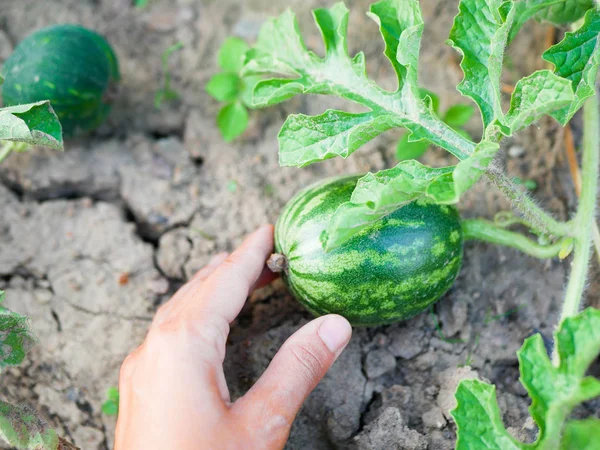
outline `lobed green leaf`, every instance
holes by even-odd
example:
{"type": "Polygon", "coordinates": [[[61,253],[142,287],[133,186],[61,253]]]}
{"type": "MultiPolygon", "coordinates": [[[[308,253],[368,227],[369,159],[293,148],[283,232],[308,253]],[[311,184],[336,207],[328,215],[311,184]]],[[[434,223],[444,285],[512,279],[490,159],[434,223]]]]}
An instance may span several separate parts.
{"type": "MultiPolygon", "coordinates": [[[[28,319],[24,316],[20,315],[0,306],[0,370],[8,366],[17,366],[23,361],[28,351],[32,348],[36,341],[35,337],[29,325],[28,319]]],[[[5,295],[3,291],[0,291],[0,305],[3,303],[5,295]]]]}
{"type": "Polygon", "coordinates": [[[451,412],[458,427],[458,436],[456,450],[468,449],[493,450],[519,450],[525,448],[507,432],[503,424],[501,414],[497,403],[495,386],[474,379],[461,381],[456,392],[457,407],[451,412]]]}
{"type": "Polygon", "coordinates": [[[414,160],[403,161],[391,169],[384,170],[375,174],[369,173],[359,180],[350,200],[342,204],[334,214],[323,241],[325,250],[329,251],[342,245],[362,230],[410,202],[423,199],[443,204],[455,204],[462,194],[472,186],[482,175],[498,150],[498,144],[483,141],[477,146],[474,155],[452,167],[432,168],[421,164],[414,160]]]}
{"type": "Polygon", "coordinates": [[[512,25],[515,9],[512,1],[496,0],[462,0],[459,6],[459,13],[455,18],[448,43],[463,55],[461,66],[464,73],[464,78],[458,86],[458,90],[464,95],[471,98],[478,106],[481,112],[485,128],[494,123],[502,125],[504,121],[504,117],[501,106],[500,80],[504,51],[512,25]]]}
{"type": "Polygon", "coordinates": [[[531,125],[547,114],[551,114],[570,105],[575,99],[571,82],[547,70],[540,70],[518,81],[512,94],[510,107],[506,115],[506,124],[512,134],[531,125]]]}
{"type": "Polygon", "coordinates": [[[586,99],[594,95],[594,87],[600,60],[599,41],[600,29],[600,11],[593,9],[587,12],[583,25],[576,31],[567,33],[562,41],[548,49],[543,55],[544,59],[554,64],[557,75],[570,81],[576,98],[567,106],[555,111],[551,115],[564,126],[582,106],[586,99]]]}
{"type": "Polygon", "coordinates": [[[558,366],[552,365],[540,334],[527,338],[518,353],[521,375],[520,380],[531,398],[530,414],[541,430],[534,444],[522,444],[512,438],[507,442],[508,433],[504,429],[497,406],[493,387],[482,382],[464,381],[459,385],[456,396],[458,404],[452,412],[458,427],[457,449],[481,448],[490,449],[528,448],[534,450],[547,448],[576,449],[594,448],[588,446],[590,437],[599,433],[597,420],[568,422],[561,442],[561,436],[564,424],[575,407],[583,402],[600,396],[600,381],[592,377],[586,377],[585,373],[600,352],[600,311],[589,307],[577,316],[566,319],[555,334],[556,350],[559,357],[558,366]]]}
{"type": "Polygon", "coordinates": [[[548,8],[553,5],[564,2],[564,0],[523,0],[519,1],[515,1],[515,16],[509,35],[509,42],[513,40],[523,25],[529,20],[534,17],[543,10],[548,8]]]}
{"type": "Polygon", "coordinates": [[[594,0],[559,0],[548,5],[537,13],[536,18],[541,20],[545,20],[558,25],[571,23],[575,22],[584,16],[588,10],[594,8],[594,0]]]}
{"type": "Polygon", "coordinates": [[[59,447],[59,438],[54,430],[49,427],[46,421],[42,418],[30,407],[23,405],[14,405],[0,401],[0,438],[4,439],[8,444],[19,449],[28,450],[57,450],[59,447]]]}
{"type": "Polygon", "coordinates": [[[456,105],[452,105],[446,112],[443,118],[444,122],[451,127],[455,128],[464,126],[471,119],[473,115],[475,110],[473,106],[469,105],[458,104],[456,105]]]}
{"type": "Polygon", "coordinates": [[[405,133],[398,142],[396,150],[396,158],[400,161],[415,159],[419,158],[426,152],[430,145],[430,142],[424,139],[416,141],[412,141],[411,139],[410,133],[405,133]]]}
{"type": "Polygon", "coordinates": [[[594,418],[582,420],[572,420],[567,423],[564,430],[560,448],[560,450],[596,450],[600,441],[600,419],[594,418]]]}
{"type": "Polygon", "coordinates": [[[418,84],[418,64],[420,45],[424,26],[418,0],[407,0],[403,2],[383,0],[371,5],[369,15],[378,25],[385,44],[385,54],[391,63],[397,75],[400,84],[398,91],[405,89],[416,89],[418,84]]]}
{"type": "Polygon", "coordinates": [[[376,115],[372,113],[353,114],[334,110],[328,110],[321,115],[312,117],[303,115],[293,115],[288,118],[283,126],[279,135],[280,152],[279,161],[282,166],[292,166],[303,167],[315,162],[324,160],[339,156],[346,158],[365,143],[383,132],[396,126],[393,116],[383,115],[376,115]]]}
{"type": "Polygon", "coordinates": [[[13,106],[0,109],[0,140],[5,140],[19,142],[23,142],[32,145],[39,145],[61,150],[63,149],[62,128],[60,123],[51,106],[49,101],[42,101],[30,104],[13,106]]]}

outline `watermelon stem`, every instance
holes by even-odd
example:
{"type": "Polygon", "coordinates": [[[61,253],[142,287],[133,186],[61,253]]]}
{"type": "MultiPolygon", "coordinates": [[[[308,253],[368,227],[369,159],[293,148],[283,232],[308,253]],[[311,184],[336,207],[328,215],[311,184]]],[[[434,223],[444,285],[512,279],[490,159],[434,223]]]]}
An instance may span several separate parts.
{"type": "MultiPolygon", "coordinates": [[[[585,289],[589,270],[592,241],[592,232],[595,219],[600,159],[600,132],[598,124],[600,120],[598,108],[599,102],[596,93],[584,105],[583,111],[584,133],[582,156],[582,180],[580,200],[574,221],[575,233],[572,267],[558,327],[562,324],[564,320],[578,313],[585,289]]],[[[555,353],[552,360],[556,363],[558,357],[555,353]]]]}
{"type": "Polygon", "coordinates": [[[285,255],[277,253],[273,253],[267,261],[267,265],[270,270],[275,273],[279,273],[284,272],[286,275],[288,272],[288,261],[285,255]]]}
{"type": "Polygon", "coordinates": [[[515,248],[531,256],[541,259],[550,259],[559,256],[565,246],[564,239],[548,245],[544,245],[534,241],[519,233],[502,228],[487,220],[481,219],[466,219],[461,222],[464,240],[477,240],[515,248]]]}

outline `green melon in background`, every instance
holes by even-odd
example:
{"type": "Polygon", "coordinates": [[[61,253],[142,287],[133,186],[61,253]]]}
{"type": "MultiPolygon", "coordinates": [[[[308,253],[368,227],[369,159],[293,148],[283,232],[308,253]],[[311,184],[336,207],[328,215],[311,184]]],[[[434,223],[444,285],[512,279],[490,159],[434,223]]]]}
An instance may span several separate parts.
{"type": "Polygon", "coordinates": [[[460,270],[463,254],[463,239],[459,214],[454,207],[420,201],[412,202],[364,230],[340,247],[325,254],[319,238],[327,228],[336,209],[350,198],[359,177],[353,176],[324,181],[307,188],[290,200],[277,222],[275,233],[275,247],[277,254],[270,257],[269,268],[281,269],[283,278],[296,298],[315,315],[334,313],[344,316],[354,325],[381,325],[409,318],[423,311],[439,299],[453,284],[460,270]]]}
{"type": "Polygon", "coordinates": [[[120,77],[117,58],[108,42],[97,33],[76,25],[57,25],[40,30],[30,35],[20,42],[13,53],[6,61],[2,70],[5,80],[2,90],[2,97],[5,106],[29,103],[42,100],[50,100],[66,134],[71,135],[95,129],[105,120],[110,110],[111,96],[120,77]]]}

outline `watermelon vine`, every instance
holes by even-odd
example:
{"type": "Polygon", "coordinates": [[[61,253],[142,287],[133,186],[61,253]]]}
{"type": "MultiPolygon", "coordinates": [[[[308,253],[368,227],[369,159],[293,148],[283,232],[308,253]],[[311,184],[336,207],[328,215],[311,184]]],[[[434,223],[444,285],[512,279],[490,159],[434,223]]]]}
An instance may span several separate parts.
{"type": "MultiPolygon", "coordinates": [[[[460,55],[464,77],[457,89],[478,106],[483,124],[482,140],[476,142],[438,118],[432,96],[425,94],[418,82],[419,48],[424,25],[418,0],[382,0],[371,5],[368,15],[378,24],[385,44],[385,54],[397,75],[398,87],[393,93],[380,87],[366,75],[364,53],[349,56],[347,42],[349,12],[343,3],[312,12],[324,40],[325,54],[322,58],[306,48],[293,12],[289,11],[264,23],[254,46],[247,51],[240,78],[254,79],[252,95],[246,101],[250,108],[268,107],[302,94],[333,95],[361,105],[367,112],[355,113],[329,109],[316,117],[293,113],[285,122],[279,134],[279,161],[282,166],[302,167],[334,157],[346,158],[369,141],[388,130],[400,127],[408,130],[408,141],[436,145],[459,159],[457,164],[445,167],[430,167],[413,160],[404,160],[392,168],[364,175],[356,183],[351,194],[327,213],[326,224],[320,223],[318,235],[289,219],[299,199],[292,200],[281,217],[276,234],[277,255],[272,258],[272,267],[281,271],[296,296],[313,312],[356,313],[318,299],[318,290],[326,284],[314,285],[315,276],[328,269],[326,255],[333,259],[339,249],[348,250],[360,238],[381,227],[392,216],[418,202],[453,205],[483,176],[496,185],[512,205],[514,212],[505,212],[494,220],[476,219],[462,221],[463,239],[475,239],[512,247],[538,258],[572,258],[572,268],[556,333],[556,349],[550,361],[538,336],[528,339],[519,353],[523,384],[532,398],[531,414],[539,427],[538,439],[532,444],[521,444],[504,429],[495,399],[495,387],[476,381],[462,382],[457,391],[458,406],[453,412],[458,428],[457,448],[517,449],[594,448],[588,445],[600,432],[599,420],[569,421],[568,416],[575,406],[600,394],[600,381],[583,375],[600,350],[595,335],[600,324],[599,311],[589,309],[579,315],[588,271],[595,214],[600,144],[598,104],[595,85],[600,57],[600,13],[592,0],[461,0],[448,42],[460,55]],[[582,190],[576,214],[567,223],[556,220],[494,163],[502,141],[548,115],[564,126],[583,107],[584,138],[582,158],[582,190]],[[541,55],[555,69],[539,70],[517,81],[507,110],[502,107],[501,77],[505,49],[527,20],[534,19],[560,24],[577,22],[561,41],[541,55]],[[318,251],[320,262],[293,277],[299,265],[298,242],[286,249],[290,234],[299,233],[313,241],[308,255],[318,251]],[[527,228],[526,234],[514,230],[515,225],[527,228]]],[[[315,199],[314,191],[302,200],[304,207],[319,208],[322,197],[315,199]]],[[[312,221],[312,208],[304,222],[312,221]]]]}

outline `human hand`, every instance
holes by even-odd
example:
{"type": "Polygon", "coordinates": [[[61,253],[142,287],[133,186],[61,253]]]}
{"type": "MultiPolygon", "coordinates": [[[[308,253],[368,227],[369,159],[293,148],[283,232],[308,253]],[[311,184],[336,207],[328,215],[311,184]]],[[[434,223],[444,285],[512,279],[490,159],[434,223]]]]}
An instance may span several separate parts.
{"type": "Polygon", "coordinates": [[[124,361],[120,375],[120,401],[115,450],[260,449],[275,449],[283,447],[288,437],[292,423],[301,405],[339,355],[351,337],[351,327],[344,318],[334,315],[320,317],[305,325],[285,342],[262,376],[244,397],[231,404],[222,366],[230,324],[239,313],[249,293],[272,280],[273,276],[264,265],[273,248],[273,226],[263,226],[248,237],[240,248],[230,255],[219,254],[175,294],[157,313],[144,343],[124,361]]]}

